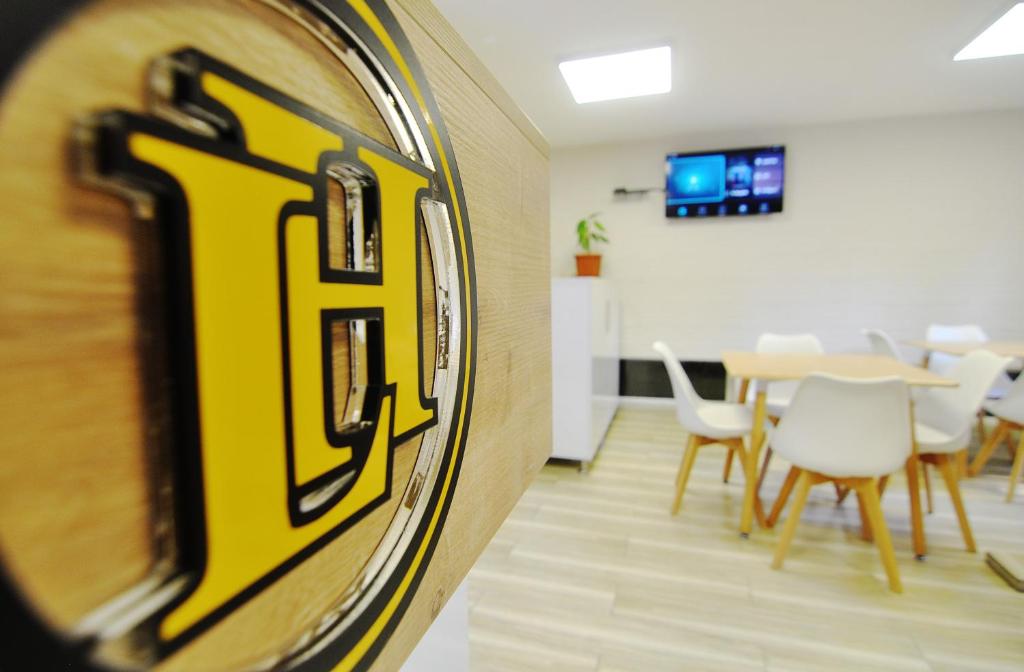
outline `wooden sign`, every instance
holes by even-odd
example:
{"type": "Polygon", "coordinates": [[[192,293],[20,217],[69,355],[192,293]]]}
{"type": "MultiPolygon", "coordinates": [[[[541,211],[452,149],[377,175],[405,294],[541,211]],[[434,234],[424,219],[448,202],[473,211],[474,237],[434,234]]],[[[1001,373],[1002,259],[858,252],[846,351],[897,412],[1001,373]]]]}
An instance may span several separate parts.
{"type": "Polygon", "coordinates": [[[397,669],[550,452],[550,371],[546,144],[429,4],[415,0],[224,0],[56,2],[56,12],[19,0],[3,6],[5,35],[13,35],[0,64],[0,423],[0,613],[3,630],[2,669],[328,670],[397,669]]]}

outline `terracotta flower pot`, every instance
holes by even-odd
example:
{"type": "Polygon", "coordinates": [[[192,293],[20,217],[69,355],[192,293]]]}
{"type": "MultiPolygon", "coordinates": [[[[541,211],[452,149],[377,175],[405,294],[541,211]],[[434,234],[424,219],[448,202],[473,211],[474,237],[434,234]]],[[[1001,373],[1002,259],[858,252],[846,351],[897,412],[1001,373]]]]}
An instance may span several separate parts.
{"type": "Polygon", "coordinates": [[[576,254],[577,276],[584,277],[595,277],[600,275],[601,255],[597,254],[576,254]]]}

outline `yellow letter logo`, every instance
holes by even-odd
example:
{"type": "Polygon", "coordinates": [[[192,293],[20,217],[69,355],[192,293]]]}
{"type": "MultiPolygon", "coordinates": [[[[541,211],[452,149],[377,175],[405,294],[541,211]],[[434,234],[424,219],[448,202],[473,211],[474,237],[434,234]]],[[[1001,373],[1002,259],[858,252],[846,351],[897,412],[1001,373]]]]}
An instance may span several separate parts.
{"type": "Polygon", "coordinates": [[[245,139],[245,146],[182,136],[178,128],[129,114],[115,113],[102,120],[107,134],[102,161],[127,180],[156,169],[169,178],[166,198],[188,212],[186,239],[190,261],[203,499],[206,530],[206,564],[194,592],[162,621],[161,636],[172,640],[316,540],[389,498],[390,447],[436,423],[436,401],[423,398],[417,240],[419,199],[428,196],[428,172],[406,158],[308,110],[301,116],[204,65],[199,53],[177,55],[200,64],[193,88],[184,91],[196,104],[213,109],[214,102],[233,116],[232,136],[245,139]],[[347,181],[350,200],[359,200],[361,216],[354,229],[371,234],[361,247],[380,250],[359,259],[361,268],[331,269],[328,251],[327,180],[347,181]],[[335,324],[344,322],[367,355],[353,359],[368,369],[357,419],[339,428],[334,424],[331,334],[335,324]]]}
{"type": "MultiPolygon", "coordinates": [[[[454,247],[458,233],[450,218],[453,206],[437,199],[451,189],[432,168],[443,149],[397,152],[197,51],[184,50],[158,61],[153,71],[174,86],[159,117],[114,110],[98,114],[78,134],[88,139],[82,171],[92,182],[132,196],[138,209],[160,226],[175,384],[172,407],[177,430],[174,526],[178,555],[141,599],[132,599],[133,618],[154,637],[156,657],[166,655],[201,633],[392,497],[393,448],[415,437],[424,436],[420,457],[394,524],[393,549],[411,578],[422,571],[423,553],[437,537],[439,508],[454,482],[459,404],[468,409],[467,367],[459,360],[467,348],[465,248],[454,247]],[[427,243],[421,231],[430,232],[436,297],[437,329],[432,392],[425,389],[421,251],[427,243]]],[[[391,585],[384,574],[370,578],[364,612],[392,618],[387,601],[409,585],[391,585]]],[[[424,144],[422,128],[405,129],[424,144]]]]}

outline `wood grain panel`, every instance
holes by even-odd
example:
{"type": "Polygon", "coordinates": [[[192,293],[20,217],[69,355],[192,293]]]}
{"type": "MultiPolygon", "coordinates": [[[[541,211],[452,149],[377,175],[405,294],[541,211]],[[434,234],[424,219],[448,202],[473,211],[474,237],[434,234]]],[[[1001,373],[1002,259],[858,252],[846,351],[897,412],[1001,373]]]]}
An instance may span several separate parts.
{"type": "Polygon", "coordinates": [[[374,670],[396,670],[465,575],[490,538],[549,455],[551,447],[550,318],[548,195],[548,164],[546,156],[467,73],[454,55],[421,27],[439,19],[429,5],[401,0],[391,4],[425,69],[449,131],[459,165],[471,220],[478,278],[479,344],[475,399],[469,441],[452,507],[443,533],[418,594],[374,670]]]}
{"type": "MultiPolygon", "coordinates": [[[[144,353],[157,337],[141,306],[157,297],[139,294],[139,287],[158,287],[158,271],[149,255],[154,243],[119,199],[80,187],[69,176],[65,137],[74,117],[88,110],[116,107],[142,111],[146,68],[151,58],[188,44],[252,73],[308,104],[342,118],[366,134],[393,147],[393,141],[354,78],[298,26],[258,3],[219,2],[207,3],[104,2],[90,6],[62,29],[52,48],[42,49],[23,69],[4,102],[2,191],[8,218],[3,229],[5,258],[2,411],[9,438],[5,445],[0,521],[7,563],[48,618],[64,627],[144,577],[154,561],[150,529],[154,513],[145,465],[146,443],[161,438],[165,399],[146,387],[144,353]],[[75,87],[53,88],[67,77],[76,81],[75,87]],[[106,36],[116,32],[124,37],[113,42],[106,36]]],[[[337,594],[321,586],[345,587],[358,572],[400,503],[397,497],[304,566],[270,588],[166,666],[181,670],[223,659],[225,651],[245,651],[252,661],[273,653],[319,616],[337,594]]],[[[419,446],[417,439],[397,448],[392,479],[399,493],[407,480],[419,446]]],[[[432,278],[425,285],[425,318],[434,319],[432,278]]],[[[428,323],[426,350],[433,361],[434,325],[428,323]]],[[[346,341],[336,342],[336,361],[347,361],[346,341]]]]}
{"type": "MultiPolygon", "coordinates": [[[[168,441],[165,382],[173,374],[160,366],[162,325],[152,317],[163,290],[153,235],[134,221],[123,200],[82,186],[71,177],[67,133],[79,114],[104,109],[145,110],[146,68],[153,57],[186,46],[195,47],[392,147],[394,142],[356,80],[304,29],[272,9],[252,0],[99,0],[77,13],[22,65],[0,103],[0,201],[5,221],[0,231],[0,416],[6,435],[0,450],[0,537],[6,566],[49,621],[64,628],[144,577],[155,560],[152,533],[155,511],[148,451],[168,441]]],[[[392,670],[407,655],[550,452],[550,346],[549,342],[547,145],[535,130],[429,3],[406,1],[391,4],[422,62],[449,130],[465,188],[475,249],[479,302],[479,356],[471,430],[458,488],[436,555],[408,612],[375,667],[392,670]]],[[[169,670],[230,668],[267,659],[316,620],[359,570],[400,503],[397,496],[160,666],[169,670]]],[[[430,255],[422,248],[425,365],[432,368],[436,341],[430,255]]],[[[402,492],[419,449],[418,439],[396,448],[392,492],[402,492]]],[[[345,329],[336,329],[334,363],[340,399],[349,379],[345,329]]]]}

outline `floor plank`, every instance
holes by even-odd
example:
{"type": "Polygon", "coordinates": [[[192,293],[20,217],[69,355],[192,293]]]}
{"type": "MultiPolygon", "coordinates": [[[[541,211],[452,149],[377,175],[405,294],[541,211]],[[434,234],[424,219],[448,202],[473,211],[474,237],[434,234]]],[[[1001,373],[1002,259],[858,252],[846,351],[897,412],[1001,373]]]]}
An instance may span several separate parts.
{"type": "MultiPolygon", "coordinates": [[[[930,553],[924,563],[913,559],[906,480],[894,475],[882,502],[892,534],[905,594],[891,594],[875,547],[859,538],[859,518],[854,498],[837,507],[830,486],[813,488],[783,570],[773,571],[769,565],[779,532],[756,529],[747,541],[737,531],[743,494],[742,470],[735,465],[730,484],[720,480],[725,449],[714,445],[700,450],[679,516],[669,515],[675,475],[686,437],[669,408],[622,408],[591,471],[582,474],[572,465],[550,464],[544,468],[470,573],[471,665],[475,672],[554,670],[616,672],[694,670],[904,670],[1024,670],[1024,596],[1012,590],[984,565],[984,550],[992,547],[1024,553],[1024,501],[1005,504],[1006,468],[997,462],[987,473],[961,484],[980,553],[966,553],[942,478],[934,477],[935,512],[925,518],[930,553]]],[[[769,507],[790,465],[775,459],[761,491],[769,507]]]]}

